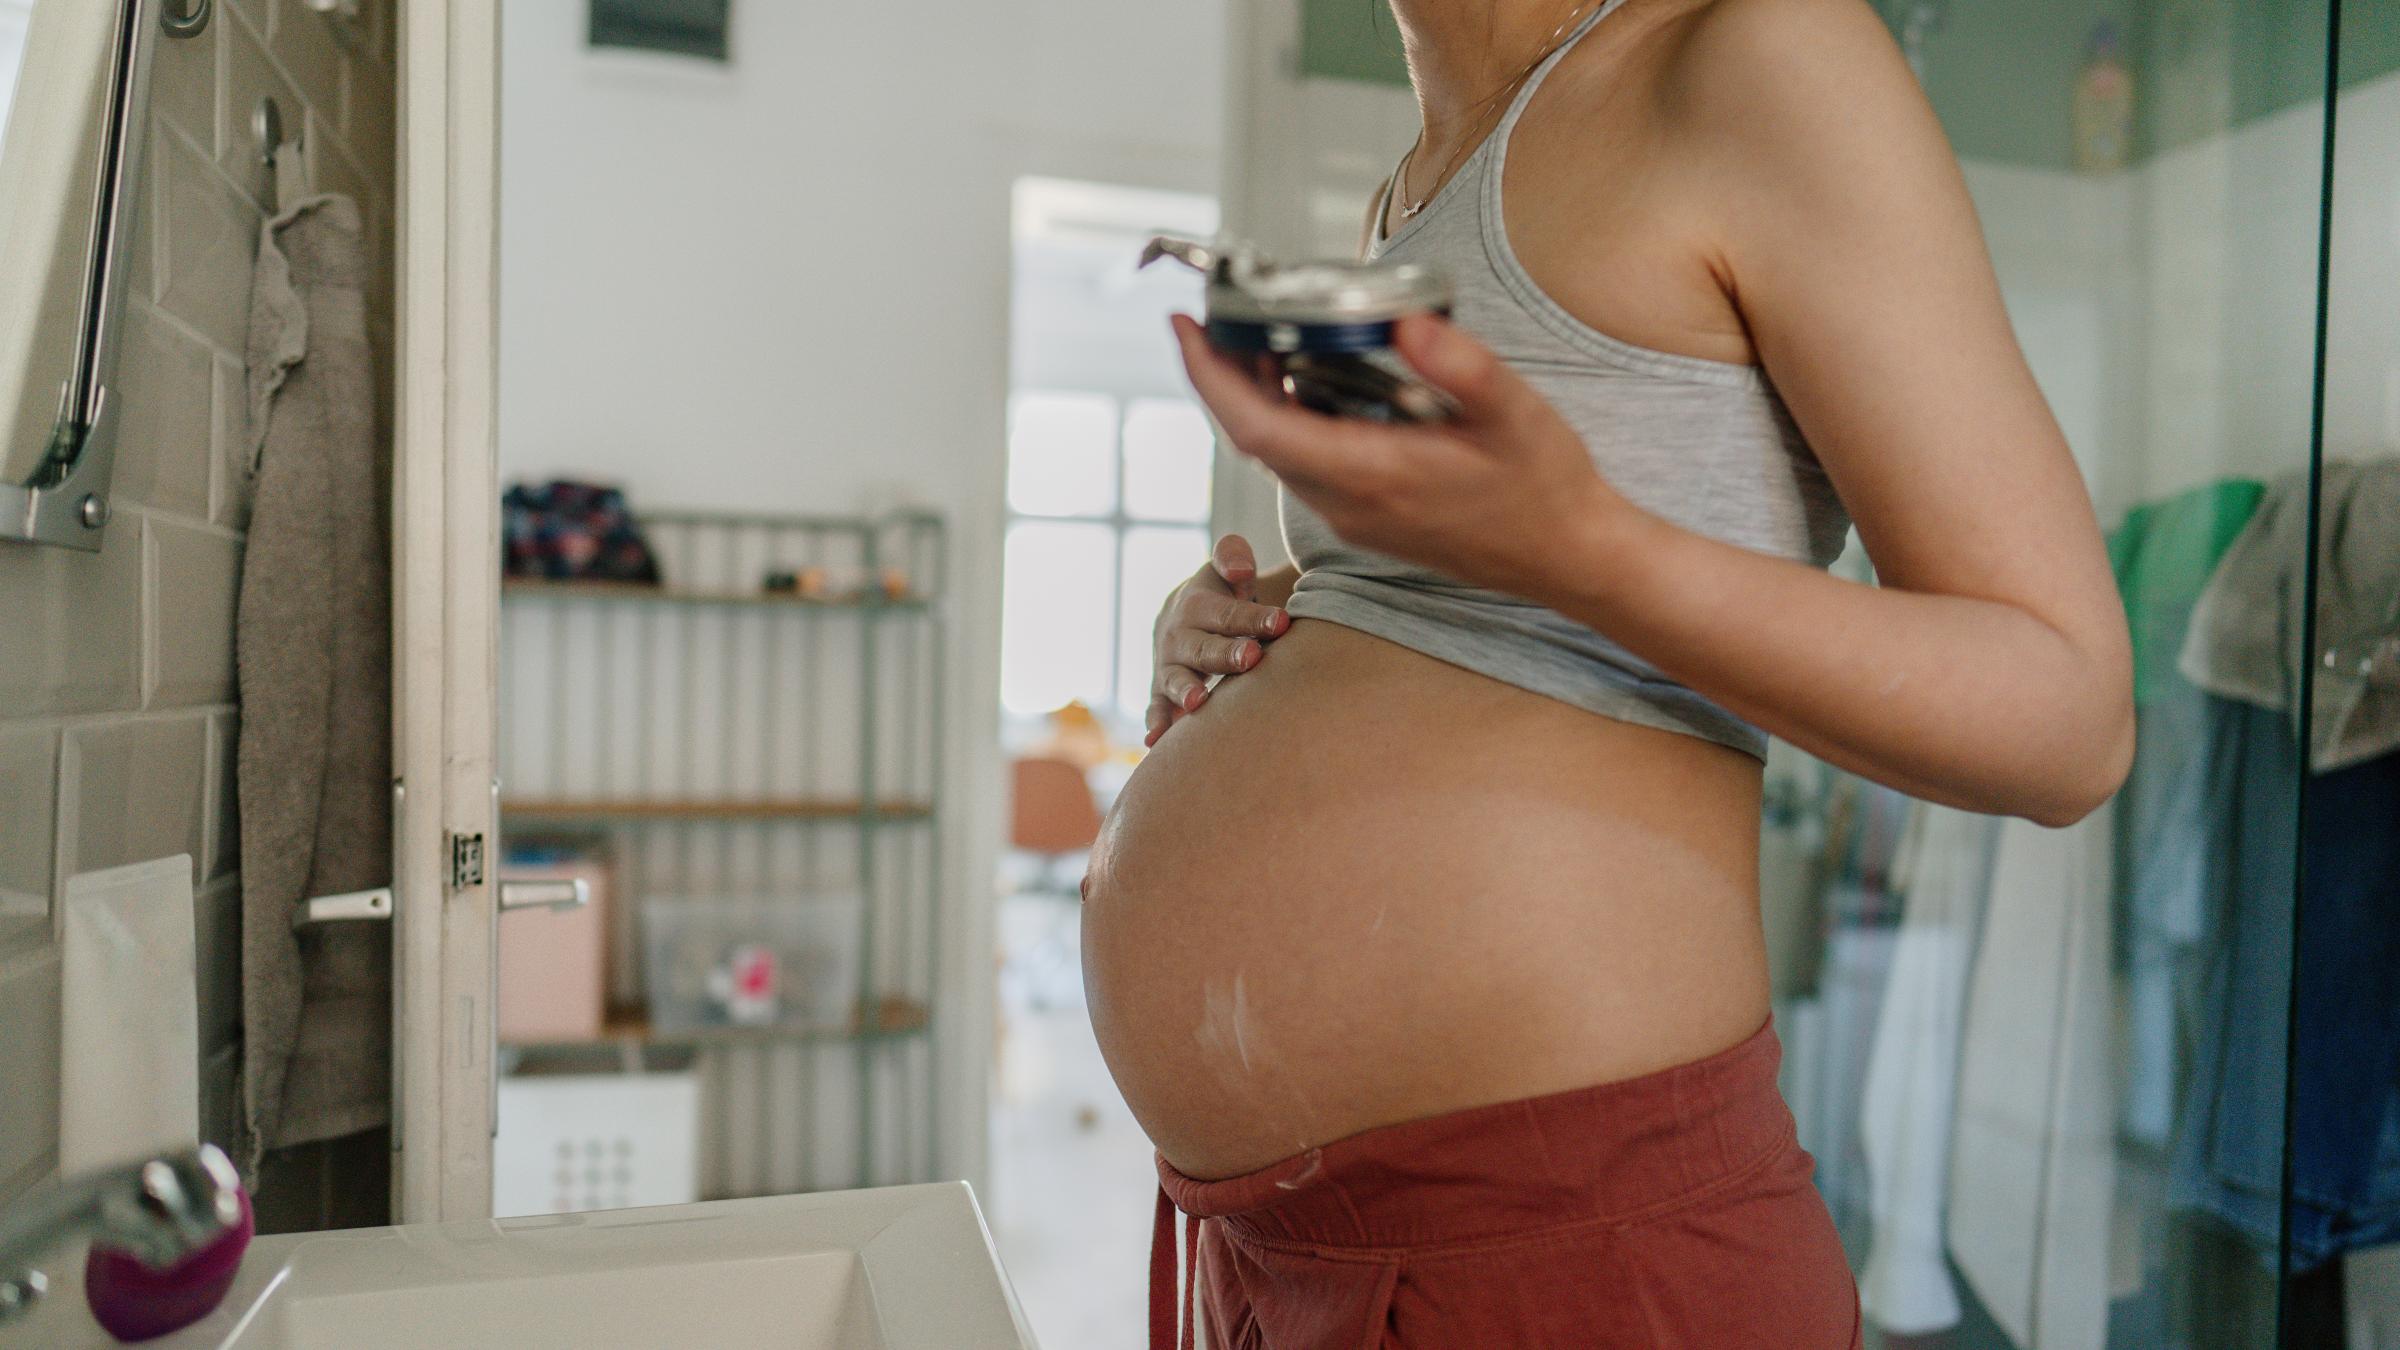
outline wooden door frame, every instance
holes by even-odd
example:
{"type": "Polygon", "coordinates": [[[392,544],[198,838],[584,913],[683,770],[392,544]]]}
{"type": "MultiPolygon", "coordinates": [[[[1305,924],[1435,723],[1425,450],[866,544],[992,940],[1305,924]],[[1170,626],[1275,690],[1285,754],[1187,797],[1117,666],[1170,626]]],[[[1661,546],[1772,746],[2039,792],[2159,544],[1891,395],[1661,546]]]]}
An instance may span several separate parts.
{"type": "Polygon", "coordinates": [[[496,982],[496,728],[498,572],[496,404],[499,13],[490,0],[398,0],[399,127],[396,247],[398,268],[393,529],[395,815],[393,1208],[395,1221],[413,1223],[489,1217],[491,1208],[496,982]],[[454,847],[470,848],[473,860],[453,859],[454,847]]]}

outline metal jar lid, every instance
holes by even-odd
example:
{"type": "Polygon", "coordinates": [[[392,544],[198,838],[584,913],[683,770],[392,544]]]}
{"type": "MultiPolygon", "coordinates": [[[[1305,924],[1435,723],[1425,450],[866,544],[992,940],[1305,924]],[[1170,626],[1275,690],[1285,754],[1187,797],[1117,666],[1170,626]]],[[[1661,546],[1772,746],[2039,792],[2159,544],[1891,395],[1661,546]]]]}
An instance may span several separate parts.
{"type": "Polygon", "coordinates": [[[1384,324],[1410,313],[1449,311],[1454,292],[1449,278],[1439,270],[1419,265],[1320,261],[1283,265],[1265,259],[1246,245],[1211,246],[1163,236],[1151,241],[1142,258],[1144,267],[1161,257],[1172,257],[1207,276],[1207,317],[1212,323],[1322,325],[1384,324]]]}

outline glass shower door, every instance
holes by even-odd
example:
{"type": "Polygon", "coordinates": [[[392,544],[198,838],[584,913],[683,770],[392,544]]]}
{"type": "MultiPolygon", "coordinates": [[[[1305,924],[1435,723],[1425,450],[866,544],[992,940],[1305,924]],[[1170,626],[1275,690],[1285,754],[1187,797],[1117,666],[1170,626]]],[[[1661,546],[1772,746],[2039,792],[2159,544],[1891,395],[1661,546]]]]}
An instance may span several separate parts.
{"type": "MultiPolygon", "coordinates": [[[[2340,1278],[2381,1198],[2373,1166],[2327,1167],[2319,1228],[2286,1180],[2317,1128],[2382,1129],[2392,1081],[2358,1090],[2311,1050],[2328,1028],[2347,1064],[2364,1064],[2371,905],[2318,883],[2375,864],[2360,841],[2400,837],[2400,811],[2381,833],[2303,827],[2334,821],[2326,776],[2303,771],[2314,656],[2309,527],[2317,512],[2321,319],[2349,311],[2320,309],[2328,163],[2330,4],[2196,0],[1882,0],[1965,167],[2021,343],[2082,465],[2106,529],[2134,639],[2141,739],[2131,780],[2109,807],[2066,831],[1951,811],[1862,782],[1777,747],[1763,859],[1788,1096],[1859,1275],[1869,1345],[1954,1350],[2252,1350],[2345,1345],[2340,1278]],[[2312,981],[2328,950],[2352,959],[2312,981]],[[2296,990],[2303,1052],[2290,1056],[2296,990]]],[[[2359,247],[2389,268],[2400,146],[2387,146],[2359,247]]],[[[2400,389],[2386,331],[2376,366],[2353,381],[2392,423],[2400,389]]],[[[2342,113],[2400,93],[2348,67],[2342,113]]],[[[2349,822],[2380,802],[2368,791],[2341,799],[2349,822]]]]}

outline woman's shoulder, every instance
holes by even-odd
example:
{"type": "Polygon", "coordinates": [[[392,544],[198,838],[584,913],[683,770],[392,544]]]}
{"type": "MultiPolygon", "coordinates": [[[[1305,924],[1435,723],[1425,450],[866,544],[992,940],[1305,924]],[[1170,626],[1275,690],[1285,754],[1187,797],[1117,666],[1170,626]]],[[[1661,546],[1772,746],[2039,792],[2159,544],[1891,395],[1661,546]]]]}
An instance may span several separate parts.
{"type": "Polygon", "coordinates": [[[1892,34],[1868,0],[1698,0],[1662,24],[1658,61],[1660,104],[1669,119],[1711,132],[1819,129],[1833,122],[1873,130],[1878,104],[1896,98],[1922,105],[1923,95],[1892,34]]]}

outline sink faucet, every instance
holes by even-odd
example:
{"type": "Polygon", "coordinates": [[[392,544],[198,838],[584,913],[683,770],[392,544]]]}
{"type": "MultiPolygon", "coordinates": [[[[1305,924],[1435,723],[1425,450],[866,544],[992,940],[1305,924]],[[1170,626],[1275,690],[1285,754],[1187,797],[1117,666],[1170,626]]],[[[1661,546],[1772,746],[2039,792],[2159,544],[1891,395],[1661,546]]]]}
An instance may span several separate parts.
{"type": "Polygon", "coordinates": [[[0,1323],[28,1310],[46,1290],[46,1281],[32,1263],[44,1253],[83,1237],[97,1245],[126,1251],[147,1266],[163,1268],[206,1244],[241,1221],[239,1177],[226,1155],[214,1145],[205,1145],[67,1179],[0,1214],[0,1323]]]}

